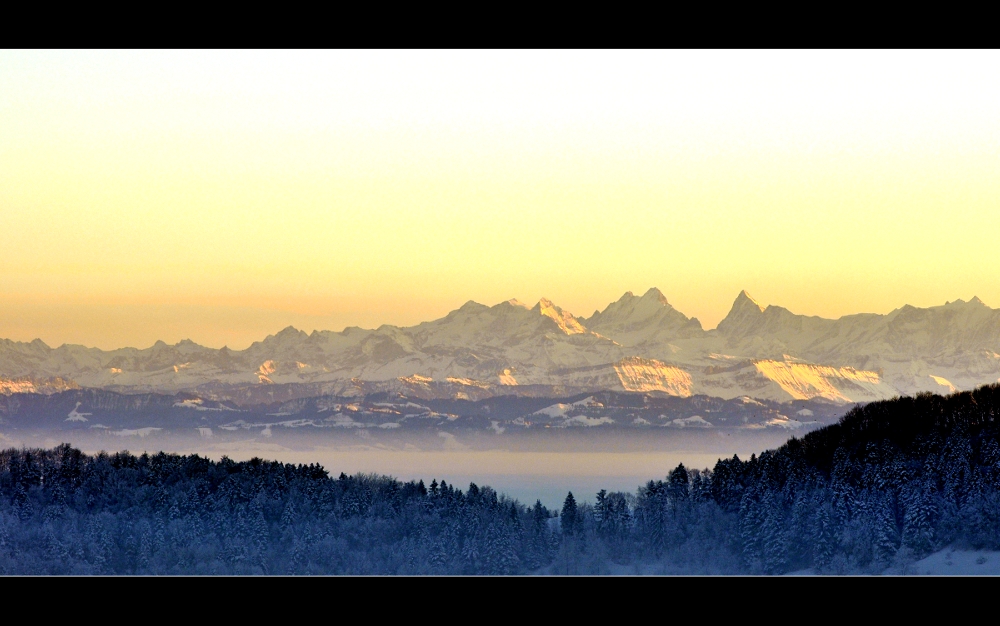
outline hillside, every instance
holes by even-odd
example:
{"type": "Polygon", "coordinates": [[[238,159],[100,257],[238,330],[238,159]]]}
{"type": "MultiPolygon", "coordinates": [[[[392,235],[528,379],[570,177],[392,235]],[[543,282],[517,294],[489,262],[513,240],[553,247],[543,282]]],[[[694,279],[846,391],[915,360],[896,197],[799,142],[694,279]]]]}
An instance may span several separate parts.
{"type": "Polygon", "coordinates": [[[292,465],[254,459],[242,463],[168,454],[84,454],[66,444],[49,450],[13,449],[0,452],[0,574],[177,574],[356,573],[366,574],[661,573],[903,573],[948,568],[953,554],[960,573],[993,572],[968,554],[993,555],[1000,547],[1000,385],[942,397],[929,394],[858,406],[837,422],[747,460],[721,459],[712,470],[690,470],[681,465],[630,493],[600,491],[579,501],[569,492],[556,520],[538,501],[531,508],[473,483],[464,491],[441,480],[400,482],[392,478],[368,475],[331,477],[320,465],[292,465]]]}

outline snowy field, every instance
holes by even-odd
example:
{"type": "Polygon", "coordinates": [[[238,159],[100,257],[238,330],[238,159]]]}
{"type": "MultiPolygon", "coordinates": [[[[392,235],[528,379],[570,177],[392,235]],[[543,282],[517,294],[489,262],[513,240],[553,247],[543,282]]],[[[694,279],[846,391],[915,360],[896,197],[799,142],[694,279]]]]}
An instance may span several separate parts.
{"type": "Polygon", "coordinates": [[[1000,552],[961,550],[948,548],[936,552],[913,564],[906,569],[904,573],[919,575],[987,575],[996,576],[1000,575],[1000,552]]]}
{"type": "MultiPolygon", "coordinates": [[[[901,568],[896,567],[886,570],[882,575],[969,576],[1000,576],[1000,552],[980,550],[963,550],[949,547],[931,554],[920,560],[906,565],[901,568]]],[[[812,569],[794,571],[787,574],[794,576],[813,576],[818,574],[812,569]]]]}

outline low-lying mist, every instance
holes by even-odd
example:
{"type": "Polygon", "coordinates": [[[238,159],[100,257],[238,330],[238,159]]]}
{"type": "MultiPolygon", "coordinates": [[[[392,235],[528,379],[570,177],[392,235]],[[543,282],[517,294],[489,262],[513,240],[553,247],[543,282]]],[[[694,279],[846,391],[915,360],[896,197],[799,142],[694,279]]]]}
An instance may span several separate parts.
{"type": "Polygon", "coordinates": [[[256,457],[289,463],[322,465],[330,475],[365,473],[387,474],[404,481],[437,479],[461,486],[471,483],[488,486],[530,505],[539,499],[546,507],[557,508],[570,490],[581,501],[591,501],[600,489],[631,492],[650,479],[662,479],[680,463],[690,468],[712,468],[719,458],[742,457],[781,445],[789,435],[774,431],[739,433],[684,431],[604,432],[598,438],[590,431],[549,429],[520,434],[468,433],[405,433],[361,431],[312,433],[276,428],[266,436],[252,436],[247,431],[232,432],[213,430],[210,436],[137,428],[134,433],[124,435],[103,431],[53,432],[49,430],[29,431],[21,430],[0,434],[0,447],[51,447],[66,442],[88,453],[127,450],[134,453],[166,451],[182,454],[197,454],[216,460],[226,456],[238,462],[256,457]]]}

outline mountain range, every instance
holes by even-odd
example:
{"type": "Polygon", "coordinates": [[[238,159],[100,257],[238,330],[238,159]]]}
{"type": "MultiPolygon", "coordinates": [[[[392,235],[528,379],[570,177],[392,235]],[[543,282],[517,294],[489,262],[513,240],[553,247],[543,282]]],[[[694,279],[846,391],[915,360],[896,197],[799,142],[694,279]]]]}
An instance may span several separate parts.
{"type": "Polygon", "coordinates": [[[408,396],[477,399],[498,395],[550,396],[603,390],[640,392],[685,397],[700,394],[727,399],[746,396],[779,401],[815,399],[840,403],[863,402],[926,391],[942,393],[971,388],[1000,380],[1000,312],[975,298],[922,309],[907,305],[886,314],[859,314],[830,319],[796,314],[780,306],[761,306],[745,290],[738,295],[728,315],[711,331],[673,307],[655,287],[639,297],[630,292],[589,317],[577,317],[544,298],[531,307],[512,299],[490,307],[471,301],[439,319],[408,327],[384,326],[308,333],[289,327],[242,350],[205,348],[187,339],[171,346],[161,341],[146,349],[124,348],[108,351],[71,344],[52,349],[39,339],[29,342],[0,341],[0,393],[51,392],[83,387],[133,393],[191,391],[222,399],[274,401],[327,394],[347,397],[383,391],[404,393],[408,396]]]}

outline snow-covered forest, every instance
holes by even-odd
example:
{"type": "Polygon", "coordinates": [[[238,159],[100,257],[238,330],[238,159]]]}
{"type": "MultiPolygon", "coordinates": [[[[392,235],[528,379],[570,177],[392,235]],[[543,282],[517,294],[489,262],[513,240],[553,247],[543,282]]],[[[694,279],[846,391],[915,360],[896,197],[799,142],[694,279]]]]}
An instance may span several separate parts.
{"type": "Polygon", "coordinates": [[[49,450],[12,449],[0,452],[0,574],[401,574],[780,573],[810,569],[823,573],[904,571],[907,564],[943,546],[1000,549],[1000,384],[944,397],[928,394],[871,403],[851,410],[841,421],[748,460],[721,459],[712,470],[690,470],[682,466],[632,492],[569,495],[560,512],[511,500],[488,487],[400,481],[375,474],[332,477],[320,465],[292,465],[259,460],[215,462],[198,456],[110,454],[86,455],[66,444],[49,450]]]}

